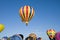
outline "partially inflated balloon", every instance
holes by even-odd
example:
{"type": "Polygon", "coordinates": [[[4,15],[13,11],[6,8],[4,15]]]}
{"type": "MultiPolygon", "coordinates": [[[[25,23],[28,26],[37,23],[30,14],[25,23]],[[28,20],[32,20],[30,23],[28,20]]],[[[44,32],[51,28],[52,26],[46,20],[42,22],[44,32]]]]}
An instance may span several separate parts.
{"type": "Polygon", "coordinates": [[[60,32],[57,32],[56,35],[56,40],[60,40],[60,32]]]}
{"type": "Polygon", "coordinates": [[[14,35],[8,38],[8,40],[23,40],[23,36],[22,38],[23,35],[19,34],[15,34],[17,35],[14,35]]]}
{"type": "Polygon", "coordinates": [[[48,31],[47,29],[47,34],[51,40],[52,39],[54,38],[56,33],[54,29],[50,29],[48,31]]]}
{"type": "Polygon", "coordinates": [[[29,33],[29,37],[33,37],[33,40],[36,40],[37,38],[36,34],[35,33],[31,33],[30,35],[29,33]]]}
{"type": "Polygon", "coordinates": [[[4,25],[2,24],[0,24],[0,31],[1,33],[4,29],[4,25]]]}
{"type": "Polygon", "coordinates": [[[33,40],[33,37],[30,37],[30,36],[25,39],[26,40],[33,40]]]}

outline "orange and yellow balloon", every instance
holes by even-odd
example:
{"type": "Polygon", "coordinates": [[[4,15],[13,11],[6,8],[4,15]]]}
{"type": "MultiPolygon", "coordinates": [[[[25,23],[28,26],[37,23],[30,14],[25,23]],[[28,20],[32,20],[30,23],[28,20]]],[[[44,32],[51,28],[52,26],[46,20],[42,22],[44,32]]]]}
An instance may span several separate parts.
{"type": "Polygon", "coordinates": [[[0,31],[1,33],[4,29],[4,25],[2,24],[0,24],[0,31]]]}
{"type": "Polygon", "coordinates": [[[49,37],[49,38],[53,39],[55,37],[56,31],[53,29],[49,29],[48,31],[47,29],[47,34],[49,37]]]}
{"type": "Polygon", "coordinates": [[[24,6],[20,8],[19,13],[23,23],[24,21],[26,24],[27,26],[28,24],[28,23],[32,18],[34,15],[34,9],[32,7],[28,6],[24,6]]]}

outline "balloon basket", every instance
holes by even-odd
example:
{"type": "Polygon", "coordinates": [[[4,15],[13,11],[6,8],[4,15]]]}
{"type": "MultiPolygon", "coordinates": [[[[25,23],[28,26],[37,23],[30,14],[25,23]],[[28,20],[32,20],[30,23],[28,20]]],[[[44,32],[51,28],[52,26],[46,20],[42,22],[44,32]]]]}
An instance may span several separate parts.
{"type": "Polygon", "coordinates": [[[28,23],[26,23],[26,26],[28,26],[28,23]]]}

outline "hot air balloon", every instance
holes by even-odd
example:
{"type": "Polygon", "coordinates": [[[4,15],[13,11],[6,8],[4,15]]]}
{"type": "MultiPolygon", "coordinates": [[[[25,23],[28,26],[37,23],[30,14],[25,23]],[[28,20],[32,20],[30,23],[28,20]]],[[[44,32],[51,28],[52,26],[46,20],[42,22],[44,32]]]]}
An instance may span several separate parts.
{"type": "Polygon", "coordinates": [[[50,29],[48,30],[47,31],[47,35],[49,36],[50,40],[55,40],[55,36],[56,32],[54,29],[50,29]]]}
{"type": "Polygon", "coordinates": [[[28,37],[24,40],[33,40],[33,37],[28,37]]]}
{"type": "Polygon", "coordinates": [[[0,24],[0,31],[1,33],[4,29],[4,25],[2,24],[0,24]]]}
{"type": "Polygon", "coordinates": [[[32,33],[28,35],[30,36],[28,37],[33,37],[33,40],[36,40],[37,38],[36,34],[32,33]]]}
{"type": "Polygon", "coordinates": [[[22,20],[22,22],[25,22],[27,26],[28,24],[28,22],[33,18],[34,14],[34,9],[30,6],[23,6],[25,7],[21,7],[19,11],[19,14],[22,20]]]}
{"type": "Polygon", "coordinates": [[[60,40],[60,32],[57,32],[56,35],[56,40],[60,40]]]}
{"type": "Polygon", "coordinates": [[[23,40],[23,35],[19,34],[15,34],[17,35],[14,35],[8,38],[8,40],[23,40]]]}
{"type": "Polygon", "coordinates": [[[24,36],[21,34],[16,34],[20,36],[21,36],[22,39],[24,39],[24,36]]]}

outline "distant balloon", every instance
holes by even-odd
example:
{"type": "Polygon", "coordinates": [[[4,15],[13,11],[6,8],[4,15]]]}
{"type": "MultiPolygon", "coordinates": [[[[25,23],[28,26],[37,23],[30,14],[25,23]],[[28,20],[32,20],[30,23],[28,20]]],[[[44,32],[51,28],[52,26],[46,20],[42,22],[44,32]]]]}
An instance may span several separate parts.
{"type": "Polygon", "coordinates": [[[32,18],[34,15],[34,9],[32,7],[28,6],[23,6],[25,7],[21,7],[19,11],[21,19],[23,20],[21,21],[26,23],[27,26],[28,24],[28,23],[32,18]]]}
{"type": "Polygon", "coordinates": [[[60,40],[60,32],[57,32],[56,35],[56,40],[60,40]]]}
{"type": "Polygon", "coordinates": [[[55,37],[56,31],[54,29],[50,29],[48,30],[47,31],[47,35],[48,35],[50,39],[54,39],[55,37]]]}
{"type": "Polygon", "coordinates": [[[4,25],[2,24],[0,24],[0,31],[1,33],[4,29],[4,25]]]}

